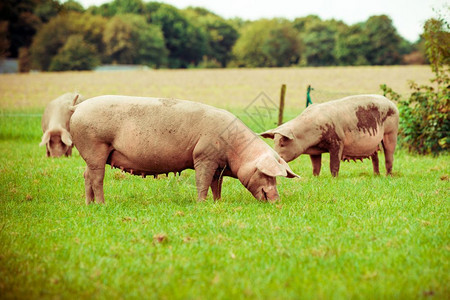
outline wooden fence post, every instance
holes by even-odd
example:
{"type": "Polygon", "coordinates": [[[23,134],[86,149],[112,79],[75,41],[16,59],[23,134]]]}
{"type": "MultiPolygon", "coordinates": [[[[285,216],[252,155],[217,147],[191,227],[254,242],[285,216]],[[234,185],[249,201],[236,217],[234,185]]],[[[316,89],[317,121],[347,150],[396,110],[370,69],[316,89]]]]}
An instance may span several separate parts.
{"type": "Polygon", "coordinates": [[[286,85],[287,84],[282,84],[281,88],[280,99],[279,111],[278,120],[278,126],[280,126],[283,122],[283,117],[285,101],[286,85]]]}

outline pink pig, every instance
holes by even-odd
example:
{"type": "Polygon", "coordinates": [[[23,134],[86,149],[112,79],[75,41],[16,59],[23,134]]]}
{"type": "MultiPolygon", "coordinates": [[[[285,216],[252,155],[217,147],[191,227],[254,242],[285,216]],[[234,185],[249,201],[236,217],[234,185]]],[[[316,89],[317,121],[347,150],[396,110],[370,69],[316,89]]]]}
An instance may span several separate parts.
{"type": "Polygon", "coordinates": [[[83,101],[83,97],[78,94],[72,93],[67,93],[50,102],[45,109],[41,122],[43,134],[40,146],[46,146],[47,153],[47,157],[59,157],[63,155],[70,156],[73,148],[69,127],[70,118],[73,112],[70,108],[78,101],[79,102],[83,101]]]}
{"type": "Polygon", "coordinates": [[[215,200],[221,198],[222,175],[236,178],[259,200],[277,200],[279,196],[276,186],[276,175],[290,178],[297,177],[283,159],[237,118],[227,111],[202,104],[183,100],[120,96],[99,96],[85,101],[74,107],[75,111],[71,118],[70,129],[74,143],[87,165],[84,175],[85,181],[86,205],[95,200],[100,203],[104,202],[103,182],[105,171],[105,163],[135,175],[147,176],[181,171],[187,169],[195,169],[197,191],[199,200],[205,200],[210,186],[215,200]]]}
{"type": "Polygon", "coordinates": [[[374,173],[379,174],[378,150],[380,142],[384,148],[386,173],[390,175],[392,171],[394,150],[396,146],[398,129],[399,113],[395,104],[387,98],[377,95],[356,95],[337,100],[310,106],[304,112],[294,119],[276,128],[262,133],[262,137],[274,139],[275,143],[275,149],[288,163],[302,154],[309,154],[312,162],[314,175],[319,175],[321,167],[321,153],[330,152],[330,169],[333,176],[338,176],[341,160],[352,160],[368,158],[372,159],[374,173]]]}

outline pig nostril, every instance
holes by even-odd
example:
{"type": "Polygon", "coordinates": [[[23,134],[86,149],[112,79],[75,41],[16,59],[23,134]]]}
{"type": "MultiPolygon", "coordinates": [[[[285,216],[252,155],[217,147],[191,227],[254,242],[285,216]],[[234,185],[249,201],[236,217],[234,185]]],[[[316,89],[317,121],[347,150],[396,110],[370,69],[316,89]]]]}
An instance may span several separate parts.
{"type": "Polygon", "coordinates": [[[262,191],[262,192],[264,200],[268,201],[266,200],[268,200],[267,195],[267,194],[264,190],[263,188],[262,191]]]}

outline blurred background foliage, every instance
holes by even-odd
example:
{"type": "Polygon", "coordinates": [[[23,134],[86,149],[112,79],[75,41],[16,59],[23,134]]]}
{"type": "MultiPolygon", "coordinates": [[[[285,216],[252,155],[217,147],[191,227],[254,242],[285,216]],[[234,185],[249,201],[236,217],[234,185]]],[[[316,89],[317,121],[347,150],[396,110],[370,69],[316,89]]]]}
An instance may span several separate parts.
{"type": "Polygon", "coordinates": [[[55,0],[1,0],[0,5],[0,57],[19,58],[20,70],[26,72],[32,68],[43,71],[88,70],[102,64],[138,64],[156,68],[182,68],[199,67],[204,68],[227,67],[268,67],[303,66],[418,64],[428,63],[424,37],[413,43],[406,40],[399,35],[390,18],[386,15],[372,16],[364,22],[350,25],[338,20],[324,20],[314,15],[293,19],[264,19],[248,21],[237,18],[225,19],[203,8],[193,7],[182,9],[163,3],[138,0],[118,0],[85,9],[82,5],[74,0],[62,2],[55,0]]]}

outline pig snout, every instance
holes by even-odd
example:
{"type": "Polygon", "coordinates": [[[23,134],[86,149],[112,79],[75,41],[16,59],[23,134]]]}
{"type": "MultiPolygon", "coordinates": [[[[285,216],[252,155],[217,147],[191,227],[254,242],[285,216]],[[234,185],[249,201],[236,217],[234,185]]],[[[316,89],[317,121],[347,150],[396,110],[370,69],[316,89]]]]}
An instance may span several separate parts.
{"type": "Polygon", "coordinates": [[[60,157],[64,155],[67,156],[67,155],[69,151],[70,147],[64,144],[61,139],[57,136],[56,137],[52,137],[47,145],[47,156],[52,157],[60,157]]]}
{"type": "Polygon", "coordinates": [[[257,200],[264,201],[274,202],[276,201],[280,198],[277,190],[276,183],[270,183],[266,182],[265,184],[255,184],[251,186],[248,187],[248,189],[257,200]]]}
{"type": "Polygon", "coordinates": [[[264,201],[274,202],[280,199],[276,186],[270,186],[268,187],[263,187],[261,190],[261,197],[257,199],[264,201]]]}

